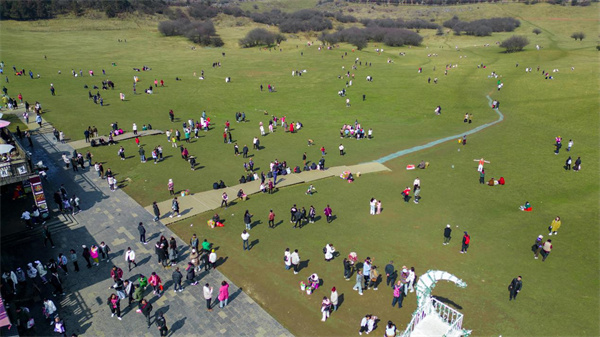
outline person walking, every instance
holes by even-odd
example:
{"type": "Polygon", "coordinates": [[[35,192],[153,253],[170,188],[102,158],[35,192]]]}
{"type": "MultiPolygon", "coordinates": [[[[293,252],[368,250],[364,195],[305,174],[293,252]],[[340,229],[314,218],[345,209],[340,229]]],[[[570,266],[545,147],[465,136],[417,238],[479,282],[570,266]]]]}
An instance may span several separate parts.
{"type": "Polygon", "coordinates": [[[170,194],[171,195],[175,195],[174,188],[174,183],[172,179],[169,179],[168,184],[168,190],[170,194]]]}
{"type": "Polygon", "coordinates": [[[364,279],[363,274],[361,270],[358,270],[356,276],[356,282],[353,288],[353,290],[358,290],[359,294],[359,295],[363,295],[363,283],[364,279]]]}
{"type": "Polygon", "coordinates": [[[107,301],[107,304],[110,308],[111,312],[111,317],[114,317],[116,313],[118,319],[122,321],[120,306],[120,300],[119,298],[115,293],[111,294],[107,301]]]}
{"type": "Polygon", "coordinates": [[[405,292],[404,289],[404,284],[399,279],[396,284],[393,288],[393,294],[392,307],[394,307],[398,302],[398,308],[402,308],[403,301],[405,292]]]}
{"type": "Polygon", "coordinates": [[[463,253],[467,253],[467,250],[470,244],[470,237],[467,232],[465,230],[462,242],[462,247],[460,252],[463,253]]]}
{"type": "Polygon", "coordinates": [[[66,256],[61,253],[59,253],[57,260],[58,265],[65,273],[65,275],[68,275],[68,260],[66,256]]]}
{"type": "Polygon", "coordinates": [[[128,247],[125,253],[125,260],[128,264],[129,272],[131,272],[131,265],[133,262],[134,267],[137,267],[137,264],[135,260],[135,252],[130,248],[132,247],[128,247]]]}
{"type": "Polygon", "coordinates": [[[92,259],[94,265],[98,266],[99,264],[99,249],[96,245],[92,245],[90,249],[90,255],[92,259]]]}
{"type": "Polygon", "coordinates": [[[549,238],[543,245],[541,253],[543,258],[542,261],[545,261],[546,259],[549,255],[553,247],[551,243],[552,242],[549,238]]]}
{"type": "Polygon", "coordinates": [[[219,306],[222,308],[227,305],[228,300],[229,296],[229,285],[226,281],[222,281],[219,291],[218,299],[220,302],[219,306]]]}
{"type": "Polygon", "coordinates": [[[543,240],[543,235],[539,235],[536,239],[536,240],[532,246],[532,250],[534,253],[534,258],[537,259],[538,259],[538,255],[540,252],[542,248],[544,243],[543,240]]]}
{"type": "MultiPolygon", "coordinates": [[[[137,312],[143,314],[146,319],[147,327],[150,328],[151,324],[150,320],[150,316],[153,308],[152,307],[151,303],[147,302],[144,298],[139,303],[137,312]]],[[[140,289],[142,289],[140,284],[140,289]]]]}
{"type": "Polygon", "coordinates": [[[167,336],[169,331],[168,329],[166,320],[162,311],[158,311],[157,314],[157,318],[156,316],[155,322],[160,333],[160,337],[167,336]]]}
{"type": "Polygon", "coordinates": [[[175,197],[172,202],[172,214],[168,217],[173,218],[174,215],[177,214],[177,217],[181,217],[181,215],[179,213],[179,203],[177,199],[177,197],[175,197]]]}
{"type": "Polygon", "coordinates": [[[557,235],[557,232],[558,230],[561,226],[561,220],[559,216],[557,216],[552,222],[550,226],[549,227],[550,233],[548,234],[549,236],[553,235],[557,235]]]}
{"type": "Polygon", "coordinates": [[[140,243],[147,244],[145,234],[146,234],[146,230],[142,222],[139,222],[138,227],[139,234],[140,236],[140,243]]]}
{"type": "Polygon", "coordinates": [[[100,252],[102,256],[102,261],[106,260],[108,263],[110,260],[109,253],[111,250],[109,246],[104,243],[106,242],[102,241],[100,244],[100,252]]]}
{"type": "Polygon", "coordinates": [[[47,245],[47,243],[49,240],[52,248],[55,248],[55,246],[53,242],[51,233],[48,227],[48,225],[44,224],[43,227],[44,240],[44,244],[45,248],[47,245]]]}
{"type": "Polygon", "coordinates": [[[347,258],[344,258],[343,262],[344,272],[344,277],[347,282],[348,280],[349,282],[352,271],[352,266],[350,262],[347,258]]]}
{"type": "Polygon", "coordinates": [[[452,231],[450,223],[449,225],[448,223],[446,227],[444,230],[444,241],[443,245],[448,245],[450,241],[451,237],[451,233],[452,231]]]}
{"type": "Polygon", "coordinates": [[[207,311],[212,311],[211,303],[213,294],[213,287],[210,286],[209,283],[206,283],[203,288],[203,295],[206,302],[207,311]]]}
{"type": "Polygon", "coordinates": [[[248,240],[250,235],[247,231],[248,230],[244,230],[241,235],[241,236],[243,243],[243,249],[246,250],[250,250],[249,244],[248,240]]]}
{"type": "Polygon", "coordinates": [[[295,249],[293,253],[291,254],[290,259],[294,270],[294,274],[298,274],[299,269],[300,257],[298,251],[298,249],[295,249]]]}
{"type": "Polygon", "coordinates": [[[172,278],[174,286],[174,292],[178,292],[177,291],[181,292],[183,289],[181,282],[182,282],[183,276],[180,270],[177,266],[172,274],[172,278]]]}
{"type": "Polygon", "coordinates": [[[89,250],[86,245],[82,245],[83,251],[82,250],[82,255],[86,261],[87,263],[87,267],[88,269],[92,267],[91,261],[90,260],[91,254],[89,250]]]}
{"type": "Polygon", "coordinates": [[[393,264],[395,262],[391,261],[385,266],[384,272],[385,270],[386,276],[386,285],[389,286],[394,287],[395,280],[396,278],[396,271],[393,264]]]}
{"type": "Polygon", "coordinates": [[[513,279],[508,287],[509,293],[510,291],[509,301],[513,300],[514,298],[516,301],[516,298],[522,287],[522,278],[523,277],[519,276],[518,277],[513,279]]]}
{"type": "Polygon", "coordinates": [[[331,210],[329,203],[324,210],[324,213],[326,217],[327,221],[327,223],[331,223],[332,219],[332,208],[331,210]]]}
{"type": "Polygon", "coordinates": [[[275,224],[274,222],[275,218],[275,214],[272,209],[269,211],[268,220],[268,224],[269,228],[275,228],[275,224]]]}
{"type": "Polygon", "coordinates": [[[285,269],[288,270],[291,268],[291,255],[289,247],[288,249],[287,247],[284,253],[284,261],[285,269]]]}
{"type": "Polygon", "coordinates": [[[156,201],[154,201],[152,205],[153,206],[153,210],[154,214],[155,215],[153,220],[156,222],[157,221],[160,219],[160,210],[158,206],[156,201]]]}
{"type": "Polygon", "coordinates": [[[65,295],[65,293],[62,286],[62,283],[59,276],[57,272],[52,272],[51,279],[50,281],[54,288],[53,295],[55,296],[59,294],[61,295],[65,295]]]}
{"type": "Polygon", "coordinates": [[[64,323],[62,319],[58,316],[56,316],[51,324],[52,325],[54,326],[54,332],[58,333],[62,336],[60,337],[66,337],[66,328],[64,323]]]}
{"type": "Polygon", "coordinates": [[[199,239],[198,239],[196,234],[193,234],[192,238],[190,240],[190,245],[191,249],[198,251],[199,245],[199,239]]]}

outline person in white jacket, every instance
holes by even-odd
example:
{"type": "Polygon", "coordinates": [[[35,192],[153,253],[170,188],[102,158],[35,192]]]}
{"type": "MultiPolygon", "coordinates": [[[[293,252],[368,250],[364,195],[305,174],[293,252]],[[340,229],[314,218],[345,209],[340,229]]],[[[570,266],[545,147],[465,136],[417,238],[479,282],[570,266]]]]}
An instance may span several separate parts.
{"type": "Polygon", "coordinates": [[[294,268],[294,274],[298,274],[300,259],[299,254],[297,248],[291,255],[290,259],[292,264],[294,268]]]}
{"type": "Polygon", "coordinates": [[[40,277],[42,280],[45,285],[48,282],[46,278],[47,271],[44,265],[38,260],[35,261],[36,265],[36,268],[40,277]]]}
{"type": "Polygon", "coordinates": [[[331,243],[328,243],[325,247],[325,261],[330,262],[333,258],[333,254],[335,251],[335,249],[331,243]]]}
{"type": "Polygon", "coordinates": [[[213,287],[210,287],[209,283],[206,283],[204,287],[203,288],[203,294],[204,298],[206,301],[207,309],[208,311],[212,311],[211,306],[212,297],[213,293],[213,287]]]}
{"type": "Polygon", "coordinates": [[[135,252],[130,248],[132,247],[128,247],[125,253],[125,259],[128,264],[129,271],[131,271],[131,265],[133,262],[135,268],[137,265],[135,259],[135,252]]]}
{"type": "Polygon", "coordinates": [[[291,254],[289,248],[286,248],[284,255],[284,259],[285,269],[288,270],[291,268],[291,254]]]}
{"type": "Polygon", "coordinates": [[[44,312],[46,319],[50,320],[50,325],[52,325],[54,320],[54,314],[57,310],[56,306],[52,300],[46,298],[43,303],[44,307],[44,312]]]}
{"type": "Polygon", "coordinates": [[[414,267],[410,267],[412,268],[409,270],[408,278],[407,276],[408,290],[409,288],[411,293],[414,292],[414,284],[416,277],[414,267]]]}

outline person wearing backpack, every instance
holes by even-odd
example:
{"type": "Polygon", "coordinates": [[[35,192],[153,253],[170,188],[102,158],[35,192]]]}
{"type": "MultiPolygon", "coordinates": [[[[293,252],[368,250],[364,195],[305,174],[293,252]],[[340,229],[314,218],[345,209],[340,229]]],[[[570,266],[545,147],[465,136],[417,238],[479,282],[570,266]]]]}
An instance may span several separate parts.
{"type": "Polygon", "coordinates": [[[467,253],[467,250],[469,246],[470,242],[470,237],[467,232],[465,230],[462,242],[462,248],[460,252],[463,253],[467,253]]]}
{"type": "Polygon", "coordinates": [[[402,309],[402,305],[404,296],[404,286],[400,280],[398,280],[396,284],[393,288],[393,294],[392,307],[394,307],[396,303],[398,303],[398,307],[402,309]]]}

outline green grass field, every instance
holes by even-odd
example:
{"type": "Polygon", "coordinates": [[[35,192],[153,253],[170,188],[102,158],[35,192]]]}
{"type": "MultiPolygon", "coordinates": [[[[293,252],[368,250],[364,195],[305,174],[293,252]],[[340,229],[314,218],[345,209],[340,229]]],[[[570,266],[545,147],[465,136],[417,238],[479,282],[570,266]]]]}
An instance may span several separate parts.
{"type": "MultiPolygon", "coordinates": [[[[160,37],[154,21],[143,18],[122,21],[84,18],[68,18],[30,23],[2,22],[0,50],[7,71],[14,66],[41,73],[41,80],[9,75],[9,95],[21,94],[31,102],[39,100],[48,112],[44,117],[73,139],[81,139],[87,125],[95,125],[104,134],[115,120],[126,130],[149,123],[161,130],[181,128],[181,123],[206,111],[215,127],[187,146],[202,168],[192,172],[162,135],[142,139],[148,156],[152,147],[161,143],[168,158],[158,165],[139,163],[134,141],[122,142],[130,159],[118,161],[115,147],[92,148],[95,159],[114,169],[126,192],[143,205],[168,199],[167,180],[173,177],[177,189],[208,190],[217,179],[233,186],[243,171],[243,158],[233,156],[233,147],[222,143],[224,121],[231,121],[233,137],[241,147],[259,135],[258,123],[273,115],[304,123],[304,129],[294,135],[278,131],[260,139],[264,150],[251,152],[259,171],[268,171],[268,163],[276,158],[297,166],[305,150],[310,160],[318,161],[321,144],[328,148],[327,166],[354,164],[378,159],[391,153],[460,133],[498,118],[488,105],[487,95],[500,101],[505,121],[468,137],[468,146],[450,142],[386,162],[393,172],[363,175],[353,185],[336,178],[315,182],[318,193],[306,197],[304,185],[280,189],[275,195],[258,195],[219,212],[227,227],[213,230],[205,225],[210,213],[172,225],[184,241],[193,233],[216,243],[219,256],[228,257],[221,270],[297,336],[355,334],[360,318],[369,312],[404,329],[417,305],[415,296],[406,297],[403,309],[390,309],[392,291],[384,286],[359,297],[343,279],[342,257],[355,250],[361,258],[372,257],[381,269],[392,258],[397,266],[415,266],[418,276],[429,269],[444,269],[468,282],[466,290],[439,283],[433,294],[451,300],[465,316],[464,327],[474,330],[474,335],[598,335],[598,203],[598,34],[597,3],[589,7],[530,6],[514,4],[450,7],[369,7],[350,5],[356,16],[392,16],[433,18],[440,23],[456,14],[463,20],[495,16],[514,16],[522,21],[515,34],[527,36],[531,43],[523,53],[506,54],[494,44],[514,34],[495,34],[490,37],[436,36],[434,31],[420,31],[425,38],[422,47],[388,48],[379,56],[373,44],[359,53],[346,44],[329,52],[306,46],[317,34],[301,34],[283,43],[280,50],[239,49],[235,42],[256,25],[240,18],[219,17],[216,27],[227,47],[191,49],[186,39],[160,37]],[[319,216],[327,203],[333,208],[337,220],[327,225],[323,219],[300,230],[289,228],[289,209],[294,203],[307,208],[314,204],[319,216]],[[530,247],[537,235],[547,235],[547,227],[557,214],[564,221],[559,235],[553,238],[554,250],[546,262],[533,259],[530,247]],[[575,143],[570,155],[583,158],[582,172],[564,171],[566,145],[558,156],[553,154],[553,139],[559,135],[575,143]],[[320,300],[333,285],[345,297],[340,309],[325,323],[320,323],[320,300]],[[339,127],[357,119],[365,128],[373,128],[375,137],[372,141],[339,140],[339,127]],[[250,252],[243,252],[240,237],[246,208],[261,222],[251,231],[251,241],[260,240],[250,252]],[[297,248],[308,265],[297,275],[283,269],[282,255],[285,247],[297,248]],[[479,186],[474,158],[482,157],[492,162],[486,165],[486,178],[505,176],[506,187],[479,186]],[[116,90],[101,92],[106,106],[93,105],[83,84],[99,86],[104,77],[116,82],[116,90]],[[421,204],[404,203],[399,192],[418,175],[423,183],[421,204]],[[323,287],[310,297],[300,292],[298,284],[315,271],[324,281],[323,287]],[[157,79],[167,83],[153,95],[132,95],[132,76],[139,75],[138,93],[157,79]],[[523,275],[524,287],[517,302],[508,302],[507,285],[516,275],[523,275]],[[338,76],[349,70],[356,75],[348,92],[351,108],[336,93],[346,85],[338,76]],[[329,241],[343,255],[330,263],[324,262],[321,249],[329,241]],[[383,200],[383,213],[374,218],[367,215],[370,197],[383,200]],[[459,254],[462,231],[468,230],[473,240],[468,255],[459,254]],[[447,223],[453,224],[453,239],[450,246],[442,246],[442,231],[447,223]],[[432,164],[428,170],[406,171],[405,166],[425,159],[432,164]],[[280,225],[273,231],[266,226],[268,210],[275,210],[280,225]],[[72,78],[70,69],[95,70],[96,77],[72,78]],[[535,68],[547,70],[560,69],[553,80],[545,80],[535,68]],[[248,123],[233,122],[235,111],[246,111],[248,123]],[[487,77],[494,70],[506,86],[498,93],[495,79],[487,77]],[[574,31],[585,31],[588,37],[581,42],[569,38],[574,31]],[[275,84],[277,93],[259,92],[259,85],[275,84]],[[528,199],[535,210],[528,214],[517,209],[528,199]],[[351,70],[356,57],[373,65],[351,70]],[[349,155],[340,158],[336,148],[342,141],[349,155]],[[473,125],[462,123],[464,113],[473,113],[473,125]],[[168,110],[173,109],[179,122],[169,123],[168,110]],[[302,77],[291,77],[291,70],[308,70],[302,77]],[[203,69],[206,77],[203,82],[192,76],[203,69]],[[444,108],[441,117],[432,113],[437,104],[444,108]],[[153,68],[150,72],[133,72],[144,65],[153,68]],[[438,85],[427,84],[427,78],[439,77],[438,85]],[[57,88],[57,96],[50,97],[50,82],[57,88]],[[307,138],[315,139],[316,146],[306,147],[307,138]],[[118,100],[119,91],[127,95],[125,103],[118,100]],[[457,64],[444,75],[445,64],[457,64]],[[531,29],[540,27],[542,34],[535,36],[531,29]],[[222,68],[212,68],[211,63],[221,61],[222,68]],[[374,82],[365,82],[366,75],[373,76],[374,82]],[[524,67],[534,67],[527,75],[524,67]]],[[[258,2],[261,11],[274,7],[294,11],[299,4],[258,2]]]]}

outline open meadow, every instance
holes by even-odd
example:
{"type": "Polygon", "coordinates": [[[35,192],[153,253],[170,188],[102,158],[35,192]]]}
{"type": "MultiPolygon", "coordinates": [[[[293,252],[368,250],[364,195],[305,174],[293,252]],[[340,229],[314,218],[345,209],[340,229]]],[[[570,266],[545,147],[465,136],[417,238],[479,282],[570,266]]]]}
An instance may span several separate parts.
{"type": "MultiPolygon", "coordinates": [[[[219,246],[217,254],[227,260],[219,269],[294,334],[300,336],[338,336],[355,334],[364,315],[372,313],[381,319],[378,335],[390,319],[403,331],[416,307],[415,293],[405,299],[403,309],[391,308],[392,292],[383,279],[378,291],[367,290],[362,297],[352,290],[354,279],[344,282],[342,260],[352,250],[362,259],[370,256],[381,272],[390,259],[397,268],[414,266],[418,276],[433,268],[448,271],[469,284],[465,290],[440,282],[432,294],[464,314],[464,328],[473,330],[473,336],[599,336],[599,170],[598,3],[587,7],[565,7],[542,4],[487,4],[446,7],[378,7],[371,12],[365,5],[348,5],[357,17],[423,17],[441,23],[455,15],[465,20],[498,16],[516,17],[521,23],[514,33],[495,33],[488,37],[437,35],[435,30],[420,30],[424,40],[420,47],[390,47],[372,44],[360,51],[345,43],[330,50],[318,48],[317,33],[289,35],[279,47],[242,49],[236,42],[253,28],[261,26],[246,19],[221,15],[213,22],[225,44],[223,48],[193,48],[185,38],[161,36],[157,29],[158,18],[143,16],[123,20],[83,17],[31,22],[5,21],[0,26],[0,53],[11,97],[21,92],[26,100],[43,104],[44,117],[71,140],[83,139],[86,127],[95,125],[103,136],[109,133],[111,122],[130,132],[132,124],[150,124],[161,131],[180,129],[188,119],[198,120],[204,110],[211,119],[211,129],[189,143],[181,142],[198,161],[195,172],[163,135],[140,138],[148,158],[155,145],[163,146],[165,161],[141,163],[133,139],[111,146],[81,149],[115,172],[122,188],[142,206],[169,199],[167,180],[174,179],[176,192],[188,189],[193,193],[211,189],[214,181],[222,180],[229,186],[238,184],[245,159],[234,155],[233,144],[223,143],[223,126],[229,120],[234,143],[249,146],[256,172],[267,172],[274,159],[301,166],[304,151],[311,162],[319,161],[321,145],[327,149],[326,167],[365,163],[442,138],[457,135],[454,140],[384,162],[391,172],[360,175],[352,184],[335,177],[314,182],[317,193],[308,197],[305,184],[279,189],[276,193],[251,195],[248,200],[217,211],[226,227],[211,229],[205,225],[215,212],[210,212],[169,225],[187,243],[193,232],[219,246]],[[293,230],[288,212],[292,205],[317,208],[318,222],[293,230]],[[271,134],[260,136],[259,121],[267,126],[272,115],[303,123],[303,129],[291,134],[279,127],[271,134]],[[320,301],[334,285],[343,301],[327,322],[320,322],[320,301]],[[357,122],[374,133],[372,140],[340,139],[340,127],[357,122]],[[523,52],[507,54],[495,44],[515,34],[526,36],[530,42],[523,52]],[[540,233],[555,246],[546,262],[534,259],[530,247],[540,233]],[[299,250],[303,266],[298,276],[284,269],[283,254],[286,247],[299,250]],[[420,204],[405,203],[400,192],[418,176],[422,185],[420,204]],[[476,158],[482,157],[491,162],[485,165],[486,179],[505,177],[506,186],[479,185],[476,158]],[[497,120],[500,115],[490,107],[491,100],[499,100],[503,121],[467,137],[467,146],[457,141],[466,131],[497,120]],[[248,209],[254,216],[250,251],[242,250],[243,213],[248,209]],[[300,291],[299,283],[316,272],[324,283],[312,296],[300,291]],[[507,286],[516,275],[523,275],[523,288],[517,301],[509,302],[507,286]],[[331,263],[323,260],[322,247],[331,242],[340,254],[331,263]],[[583,159],[581,172],[567,171],[563,167],[568,156],[583,159]],[[560,234],[547,238],[548,227],[556,215],[563,219],[560,234]],[[39,79],[11,75],[13,65],[41,74],[39,79]],[[382,214],[369,216],[369,199],[382,200],[382,214]],[[469,254],[459,254],[463,230],[471,235],[469,254]],[[442,245],[445,224],[453,225],[451,245],[442,245]],[[91,89],[107,78],[117,84],[114,90],[91,89]],[[426,170],[406,170],[406,166],[425,160],[431,164],[426,170]],[[322,215],[326,204],[331,205],[335,219],[328,225],[322,215]],[[104,107],[90,101],[87,90],[103,95],[104,107]],[[276,229],[267,228],[267,216],[271,208],[276,212],[276,229]],[[151,95],[142,92],[156,80],[166,82],[151,95]],[[562,136],[564,145],[558,156],[554,154],[554,137],[562,136]],[[578,42],[569,36],[576,31],[586,32],[587,38],[578,42]],[[245,111],[247,122],[235,123],[235,112],[245,111]],[[534,212],[521,212],[518,207],[529,200],[534,212]],[[118,146],[124,146],[127,159],[121,162],[117,155],[118,146]],[[252,150],[253,137],[260,137],[261,151],[252,150]],[[463,123],[465,113],[473,114],[473,124],[463,123]],[[84,77],[73,77],[70,70],[83,71],[84,77]],[[565,151],[569,138],[575,142],[570,152],[565,151]],[[339,143],[344,145],[347,155],[339,156],[339,143]],[[134,96],[133,75],[140,78],[134,96]],[[541,71],[550,72],[555,79],[545,79],[541,71]],[[170,123],[168,112],[173,109],[176,119],[170,123]],[[132,69],[145,66],[152,70],[137,72],[132,69]],[[268,93],[267,84],[275,85],[276,92],[268,93]],[[56,96],[50,96],[50,82],[56,89],[56,96]],[[442,107],[441,116],[433,113],[437,105],[442,107]],[[294,70],[302,70],[302,76],[291,76],[294,70]],[[336,94],[346,88],[346,98],[336,94]],[[498,79],[505,85],[497,91],[498,79]]],[[[262,11],[279,2],[259,2],[262,11]]]]}

